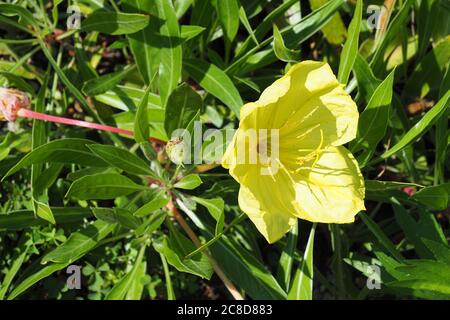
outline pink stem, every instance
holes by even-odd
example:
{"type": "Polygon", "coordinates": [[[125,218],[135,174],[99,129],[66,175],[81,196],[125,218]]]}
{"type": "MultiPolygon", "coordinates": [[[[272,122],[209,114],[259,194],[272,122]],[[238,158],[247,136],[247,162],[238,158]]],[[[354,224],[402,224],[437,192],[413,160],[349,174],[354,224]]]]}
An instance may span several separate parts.
{"type": "MultiPolygon", "coordinates": [[[[57,123],[94,129],[105,131],[108,131],[121,134],[133,136],[135,132],[128,130],[122,129],[110,126],[78,120],[61,117],[49,115],[37,112],[36,112],[23,108],[18,111],[17,115],[23,117],[52,122],[57,123]]],[[[165,144],[165,142],[156,138],[150,137],[148,141],[155,142],[161,144],[165,144]]]]}

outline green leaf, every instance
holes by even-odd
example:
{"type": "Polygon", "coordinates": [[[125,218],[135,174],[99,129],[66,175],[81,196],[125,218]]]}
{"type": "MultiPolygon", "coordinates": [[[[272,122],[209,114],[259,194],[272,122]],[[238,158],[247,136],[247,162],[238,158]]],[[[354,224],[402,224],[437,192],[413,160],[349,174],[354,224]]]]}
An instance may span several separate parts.
{"type": "Polygon", "coordinates": [[[450,59],[450,38],[447,37],[446,39],[441,41],[428,53],[419,62],[415,67],[413,72],[408,78],[404,90],[405,96],[408,96],[422,98],[433,93],[436,98],[439,91],[439,88],[443,82],[444,73],[450,59]]]}
{"type": "MultiPolygon", "coordinates": [[[[287,47],[292,48],[299,47],[301,43],[309,39],[314,34],[321,29],[324,24],[327,23],[334,13],[338,10],[341,5],[345,3],[345,0],[331,0],[305,17],[297,24],[293,26],[288,26],[280,31],[283,36],[287,47]]],[[[265,65],[275,61],[275,58],[273,50],[258,52],[259,49],[268,45],[273,41],[273,37],[269,37],[263,41],[257,46],[247,51],[245,50],[240,50],[244,53],[236,57],[232,64],[226,70],[228,74],[233,74],[241,72],[243,65],[251,59],[253,55],[264,54],[265,65]]],[[[249,45],[253,42],[250,38],[249,40],[249,45]]],[[[258,29],[255,32],[258,38],[258,29]]],[[[290,7],[285,7],[284,10],[286,10],[290,7]]],[[[269,30],[272,23],[269,24],[269,30]]]]}
{"type": "Polygon", "coordinates": [[[353,68],[354,74],[358,84],[358,94],[364,98],[367,103],[375,91],[382,81],[375,77],[370,66],[362,56],[358,53],[355,57],[355,62],[354,60],[353,68]]]}
{"type": "Polygon", "coordinates": [[[128,173],[139,175],[144,175],[155,176],[154,172],[151,170],[149,165],[143,160],[134,154],[127,150],[112,146],[106,145],[95,144],[88,146],[90,150],[101,158],[106,162],[113,166],[122,170],[128,173]]]}
{"type": "Polygon", "coordinates": [[[132,230],[137,229],[140,225],[140,220],[134,216],[131,212],[125,209],[121,208],[92,208],[92,211],[97,219],[113,224],[117,223],[127,228],[132,230]]]}
{"type": "Polygon", "coordinates": [[[32,95],[36,95],[35,94],[34,88],[30,85],[21,77],[12,73],[0,71],[0,76],[6,78],[9,87],[15,87],[26,92],[27,92],[32,95]]]}
{"type": "MultiPolygon", "coordinates": [[[[159,27],[157,19],[150,19],[149,25],[143,29],[135,33],[127,35],[130,45],[131,50],[140,73],[146,85],[150,85],[154,89],[153,82],[158,71],[159,48],[154,45],[159,42],[159,34],[158,36],[159,27]]],[[[124,3],[124,7],[127,12],[134,13],[148,14],[157,16],[157,11],[154,1],[130,0],[126,0],[124,3]]]]}
{"type": "Polygon", "coordinates": [[[274,52],[278,59],[279,59],[286,62],[298,62],[300,58],[300,52],[301,51],[297,50],[288,49],[285,45],[283,38],[277,26],[274,23],[273,28],[274,45],[273,46],[274,52]]]}
{"type": "Polygon", "coordinates": [[[124,13],[108,11],[103,11],[95,11],[82,21],[80,31],[86,31],[84,32],[94,31],[114,35],[132,34],[145,28],[149,23],[149,16],[145,15],[124,13]]]}
{"type": "MultiPolygon", "coordinates": [[[[282,17],[284,13],[296,3],[299,1],[297,0],[287,0],[272,10],[266,15],[264,17],[263,21],[259,24],[254,32],[254,36],[250,33],[249,37],[247,38],[237,50],[237,57],[241,56],[245,53],[249,51],[249,48],[254,47],[258,48],[262,47],[257,40],[262,40],[267,33],[273,28],[272,26],[275,22],[277,20],[282,17]]],[[[247,2],[242,2],[243,6],[245,6],[247,2]]],[[[244,10],[242,6],[242,11],[244,10]]]]}
{"type": "Polygon", "coordinates": [[[338,76],[338,81],[343,84],[347,83],[356,58],[358,54],[358,49],[359,35],[361,27],[363,0],[358,0],[356,6],[353,18],[349,26],[348,33],[349,35],[345,43],[341,53],[338,76]]]}
{"type": "Polygon", "coordinates": [[[425,259],[430,259],[434,256],[431,253],[422,241],[422,238],[426,238],[439,241],[446,243],[445,237],[434,217],[428,212],[424,212],[420,214],[420,220],[416,221],[412,216],[409,211],[404,208],[396,198],[393,198],[391,202],[394,210],[396,222],[401,227],[405,234],[407,240],[414,245],[415,250],[420,258],[425,259]]]}
{"type": "Polygon", "coordinates": [[[84,84],[82,89],[83,93],[89,96],[93,96],[101,94],[107,91],[112,89],[127,76],[130,72],[134,71],[135,67],[134,65],[123,70],[105,75],[92,79],[88,81],[84,84]]]}
{"type": "Polygon", "coordinates": [[[397,267],[396,269],[407,276],[403,279],[387,283],[388,287],[405,288],[411,289],[414,296],[430,299],[448,299],[450,292],[450,266],[442,262],[425,260],[409,260],[407,265],[397,267]]]}
{"type": "Polygon", "coordinates": [[[210,279],[213,270],[206,256],[200,253],[194,256],[190,259],[183,259],[187,254],[193,251],[195,247],[193,243],[173,228],[171,228],[171,237],[164,236],[153,241],[153,245],[156,251],[164,255],[167,260],[167,262],[181,272],[185,272],[193,274],[206,279],[210,279]]]}
{"type": "Polygon", "coordinates": [[[428,187],[421,189],[410,198],[429,207],[435,210],[443,210],[447,209],[449,205],[450,193],[450,183],[440,185],[428,187]]]}
{"type": "Polygon", "coordinates": [[[31,26],[36,32],[39,28],[36,20],[30,12],[22,6],[14,4],[7,4],[4,3],[0,4],[0,13],[7,16],[11,15],[15,15],[19,16],[19,21],[20,25],[24,28],[21,28],[22,30],[30,32],[29,26],[30,27],[31,26]]]}
{"type": "Polygon", "coordinates": [[[35,199],[38,199],[40,195],[42,195],[55,183],[59,176],[63,167],[63,164],[50,164],[46,169],[39,174],[33,186],[32,192],[35,199]]]}
{"type": "MultiPolygon", "coordinates": [[[[48,224],[46,221],[36,218],[33,211],[29,210],[23,210],[19,211],[14,211],[7,214],[0,214],[0,230],[6,230],[13,231],[20,230],[34,226],[46,225],[48,224]]],[[[84,221],[82,219],[92,216],[90,209],[80,208],[55,208],[51,208],[54,217],[58,225],[84,221]]]]}
{"type": "Polygon", "coordinates": [[[202,184],[202,181],[198,174],[189,174],[176,183],[175,183],[174,187],[176,188],[188,190],[192,190],[196,188],[202,184]]]}
{"type": "Polygon", "coordinates": [[[439,10],[443,10],[440,7],[440,1],[430,0],[425,0],[420,2],[417,19],[418,33],[418,41],[419,43],[417,55],[419,59],[422,57],[430,43],[430,39],[439,20],[437,17],[439,13],[439,10]]]}
{"type": "Polygon", "coordinates": [[[50,262],[61,264],[69,264],[79,259],[91,250],[114,229],[116,225],[107,223],[101,220],[97,220],[85,228],[71,234],[69,238],[65,242],[49,253],[45,255],[42,259],[43,264],[50,262]]]}
{"type": "Polygon", "coordinates": [[[149,93],[151,88],[152,87],[148,86],[138,106],[135,118],[134,127],[134,135],[136,142],[141,143],[147,142],[150,134],[149,130],[148,113],[147,107],[148,105],[149,93]]]}
{"type": "Polygon", "coordinates": [[[239,26],[239,6],[237,0],[217,0],[213,1],[223,30],[227,41],[231,43],[233,41],[237,34],[239,26]]]}
{"type": "Polygon", "coordinates": [[[170,199],[164,191],[165,190],[160,190],[155,192],[152,196],[151,200],[141,207],[134,212],[134,216],[141,217],[146,216],[153,213],[158,210],[162,208],[168,203],[170,199]]]}
{"type": "Polygon", "coordinates": [[[167,299],[170,300],[175,300],[176,298],[172,284],[170,271],[169,268],[166,257],[165,258],[164,254],[160,253],[160,257],[163,267],[166,283],[167,299]]]}
{"type": "Polygon", "coordinates": [[[380,243],[381,244],[388,250],[391,255],[399,261],[403,261],[403,258],[398,251],[394,245],[389,239],[377,223],[372,220],[369,216],[362,212],[361,211],[358,215],[371,232],[373,233],[380,243]]]}
{"type": "MultiPolygon", "coordinates": [[[[326,39],[330,44],[337,45],[341,45],[344,41],[347,36],[347,31],[345,26],[339,13],[340,12],[336,12],[330,19],[321,29],[322,32],[326,39]]],[[[318,9],[321,6],[327,3],[330,0],[309,0],[312,10],[318,9]]]]}
{"type": "Polygon", "coordinates": [[[369,101],[367,106],[361,115],[359,120],[357,137],[351,148],[353,153],[364,148],[364,153],[357,159],[363,165],[369,160],[374,152],[377,145],[384,136],[387,128],[389,118],[391,101],[392,101],[394,74],[395,70],[388,75],[388,76],[377,88],[369,101]]]}
{"type": "Polygon", "coordinates": [[[287,241],[280,258],[278,265],[277,274],[277,278],[278,282],[282,285],[283,289],[287,292],[290,287],[291,277],[292,268],[294,260],[294,254],[296,249],[298,237],[298,223],[296,223],[290,231],[288,236],[287,241]]]}
{"type": "Polygon", "coordinates": [[[206,199],[197,197],[192,197],[193,200],[207,208],[208,211],[211,215],[216,221],[220,221],[222,214],[223,216],[224,208],[224,200],[221,198],[206,199]]]}
{"type": "Polygon", "coordinates": [[[62,264],[58,263],[56,264],[52,264],[44,267],[39,270],[28,277],[19,284],[15,286],[13,291],[9,295],[7,299],[12,300],[16,298],[23,293],[28,289],[43,279],[49,276],[55,272],[67,267],[69,263],[62,264]]]}
{"type": "Polygon", "coordinates": [[[10,268],[5,275],[2,283],[0,283],[0,301],[4,299],[5,296],[8,291],[12,281],[24,262],[25,259],[28,254],[28,247],[26,247],[14,260],[10,268]]]}
{"type": "Polygon", "coordinates": [[[188,129],[188,126],[198,117],[203,105],[202,97],[187,84],[184,83],[172,92],[167,103],[165,114],[165,120],[164,127],[169,138],[176,129],[188,129]]]}
{"type": "Polygon", "coordinates": [[[146,275],[147,265],[146,261],[142,261],[138,266],[134,276],[129,286],[128,291],[125,297],[125,300],[141,300],[143,292],[144,292],[144,284],[143,280],[146,275]]]}
{"type": "Polygon", "coordinates": [[[112,289],[108,293],[105,297],[105,300],[123,300],[132,286],[133,283],[139,282],[142,278],[142,273],[138,273],[142,266],[142,262],[146,248],[145,245],[141,247],[132,269],[116,283],[112,289]]]}
{"type": "MultiPolygon", "coordinates": [[[[113,89],[105,93],[95,96],[96,100],[120,110],[127,111],[135,111],[141,103],[144,98],[146,94],[146,90],[141,89],[128,86],[118,85],[113,89]]],[[[159,96],[149,92],[148,95],[147,108],[153,121],[158,117],[158,121],[164,120],[164,110],[161,106],[161,101],[159,96]],[[162,117],[159,116],[161,113],[162,117]]]]}
{"type": "Polygon", "coordinates": [[[288,300],[312,300],[313,292],[313,252],[314,240],[316,224],[314,223],[311,229],[307,244],[304,253],[303,259],[300,266],[297,271],[288,295],[288,300]]]}
{"type": "Polygon", "coordinates": [[[87,146],[88,145],[92,145],[94,142],[90,140],[82,139],[62,139],[52,141],[35,149],[22,158],[19,162],[6,173],[3,179],[15,173],[19,170],[30,165],[49,162],[50,163],[59,163],[76,164],[85,166],[104,167],[108,165],[100,158],[91,153],[87,146]]]}
{"type": "Polygon", "coordinates": [[[196,37],[200,34],[205,31],[205,28],[201,26],[189,25],[183,25],[181,26],[180,35],[183,40],[183,42],[186,42],[196,37]]]}
{"type": "Polygon", "coordinates": [[[440,242],[435,241],[428,239],[422,238],[422,241],[426,246],[433,254],[436,259],[437,260],[445,263],[450,266],[450,247],[447,245],[440,242]]]}
{"type": "Polygon", "coordinates": [[[151,234],[160,228],[160,227],[165,220],[167,216],[167,213],[163,211],[158,211],[150,216],[150,217],[135,230],[135,234],[139,237],[145,234],[151,234]]]}
{"type": "Polygon", "coordinates": [[[52,212],[50,208],[47,204],[40,202],[36,201],[37,208],[36,211],[37,216],[49,222],[54,225],[56,224],[56,222],[52,212]]]}
{"type": "Polygon", "coordinates": [[[162,106],[166,106],[169,96],[176,87],[181,76],[182,66],[182,52],[180,32],[177,18],[171,0],[156,0],[159,18],[166,22],[160,27],[160,32],[163,37],[160,52],[160,62],[159,71],[160,85],[159,89],[161,98],[162,106]]]}
{"type": "Polygon", "coordinates": [[[372,57],[370,64],[375,75],[378,76],[384,72],[383,68],[385,63],[384,60],[387,48],[394,39],[404,32],[404,28],[410,16],[410,7],[414,4],[415,0],[406,0],[401,7],[398,12],[391,21],[388,25],[387,30],[382,35],[381,40],[376,46],[375,52],[372,57]]]}
{"type": "Polygon", "coordinates": [[[189,75],[207,91],[222,101],[226,105],[239,117],[241,107],[243,103],[238,91],[231,80],[226,73],[213,64],[207,63],[205,61],[194,59],[188,59],[184,61],[184,65],[189,75]]]}
{"type": "Polygon", "coordinates": [[[239,10],[239,17],[241,22],[245,28],[256,45],[260,44],[259,43],[257,39],[249,21],[244,7],[242,5],[239,10]]]}
{"type": "MultiPolygon", "coordinates": [[[[209,247],[214,257],[217,261],[221,261],[221,267],[231,281],[237,284],[253,299],[275,300],[280,299],[286,299],[286,294],[272,275],[255,257],[232,240],[224,236],[209,247]]],[[[208,231],[204,231],[209,238],[213,235],[208,231]]]]}
{"type": "Polygon", "coordinates": [[[179,19],[184,16],[184,15],[189,9],[193,4],[194,0],[179,0],[174,3],[177,18],[179,19]]]}
{"type": "MultiPolygon", "coordinates": [[[[36,215],[51,223],[55,224],[55,220],[46,200],[42,200],[46,197],[46,190],[53,184],[60,172],[62,165],[60,164],[51,164],[48,169],[43,172],[43,164],[33,164],[31,168],[31,179],[32,201],[33,209],[36,215]]],[[[33,120],[32,139],[31,145],[33,150],[42,145],[47,141],[46,124],[45,122],[35,119],[33,120]]],[[[44,79],[44,83],[39,92],[36,101],[34,111],[43,113],[45,110],[45,98],[48,85],[49,77],[48,72],[44,79]]]]}
{"type": "Polygon", "coordinates": [[[146,187],[135,183],[127,177],[113,173],[103,173],[84,177],[83,177],[73,182],[66,195],[66,198],[72,197],[80,200],[99,199],[97,200],[108,199],[112,199],[139,191],[146,190],[146,187]]]}
{"type": "Polygon", "coordinates": [[[394,146],[380,156],[384,159],[388,158],[394,154],[401,150],[419,138],[429,130],[434,124],[445,112],[449,106],[450,91],[447,91],[446,93],[433,108],[426,113],[421,120],[416,123],[394,146]]]}

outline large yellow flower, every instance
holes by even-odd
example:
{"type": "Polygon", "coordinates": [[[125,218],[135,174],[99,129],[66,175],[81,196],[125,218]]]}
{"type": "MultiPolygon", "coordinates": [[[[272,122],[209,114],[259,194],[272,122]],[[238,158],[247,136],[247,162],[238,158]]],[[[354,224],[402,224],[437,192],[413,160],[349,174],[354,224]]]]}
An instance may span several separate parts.
{"type": "MultiPolygon", "coordinates": [[[[314,222],[333,223],[351,223],[358,212],[364,209],[364,181],[356,161],[349,151],[341,146],[355,138],[359,116],[356,105],[337,80],[327,62],[304,61],[291,67],[287,74],[276,81],[264,91],[258,101],[244,105],[241,110],[241,118],[239,127],[222,160],[222,164],[240,184],[239,205],[269,242],[273,243],[289,231],[298,218],[314,222]],[[251,130],[256,131],[259,136],[261,132],[267,132],[265,154],[271,160],[251,162],[249,157],[245,156],[246,161],[241,161],[242,143],[248,148],[252,147],[247,133],[251,130]],[[278,146],[272,145],[270,131],[278,130],[278,146]],[[262,170],[273,166],[275,161],[279,169],[267,174],[262,174],[262,170]]],[[[257,143],[256,150],[260,153],[261,146],[257,143]]]]}

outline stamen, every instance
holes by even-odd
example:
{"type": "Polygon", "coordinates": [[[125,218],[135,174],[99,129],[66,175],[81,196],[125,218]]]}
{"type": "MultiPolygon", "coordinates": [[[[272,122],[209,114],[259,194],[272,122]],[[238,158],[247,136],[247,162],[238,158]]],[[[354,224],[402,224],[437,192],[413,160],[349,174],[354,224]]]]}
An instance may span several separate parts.
{"type": "MultiPolygon", "coordinates": [[[[301,166],[306,162],[311,160],[311,159],[315,158],[313,163],[311,167],[309,168],[314,169],[316,165],[319,158],[319,154],[323,146],[324,139],[323,134],[323,130],[319,128],[320,132],[320,142],[317,148],[315,149],[309,154],[303,157],[300,157],[297,161],[297,165],[301,166]]],[[[305,169],[306,168],[302,167],[295,170],[296,173],[300,171],[305,169]]]]}

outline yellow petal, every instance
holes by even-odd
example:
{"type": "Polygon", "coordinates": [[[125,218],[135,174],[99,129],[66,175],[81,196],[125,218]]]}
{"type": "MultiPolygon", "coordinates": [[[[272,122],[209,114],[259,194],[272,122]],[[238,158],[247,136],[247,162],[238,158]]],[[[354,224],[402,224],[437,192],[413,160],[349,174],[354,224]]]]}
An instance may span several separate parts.
{"type": "Polygon", "coordinates": [[[323,62],[309,61],[304,61],[293,66],[286,75],[276,81],[262,93],[260,99],[246,108],[241,115],[241,128],[275,128],[280,129],[280,137],[284,136],[284,140],[289,145],[294,140],[301,140],[310,147],[316,144],[320,138],[320,129],[325,134],[324,146],[332,145],[336,146],[341,145],[355,138],[358,124],[358,113],[357,106],[339,83],[328,64],[323,62]],[[309,130],[309,136],[305,140],[304,132],[309,130]]]}
{"type": "Polygon", "coordinates": [[[364,203],[365,190],[364,189],[364,180],[361,174],[357,163],[352,154],[345,147],[330,147],[322,151],[316,162],[311,161],[310,165],[299,169],[297,173],[292,175],[296,183],[297,217],[314,222],[333,223],[352,223],[356,214],[361,210],[365,210],[364,203]]]}
{"type": "Polygon", "coordinates": [[[274,243],[286,234],[296,222],[297,218],[293,214],[294,207],[295,191],[292,184],[286,174],[280,170],[277,174],[273,176],[261,175],[259,166],[255,165],[249,165],[245,168],[241,165],[239,172],[234,174],[239,176],[239,181],[241,185],[239,193],[239,207],[247,214],[258,230],[266,239],[270,243],[274,243]]]}

